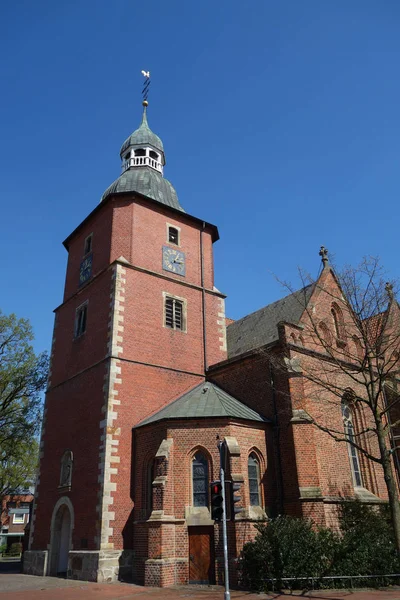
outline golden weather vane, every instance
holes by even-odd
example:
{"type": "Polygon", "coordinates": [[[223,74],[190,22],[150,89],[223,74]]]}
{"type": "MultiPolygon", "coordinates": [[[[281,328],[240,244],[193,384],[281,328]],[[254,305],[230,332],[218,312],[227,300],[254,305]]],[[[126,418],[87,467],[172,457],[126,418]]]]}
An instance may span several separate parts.
{"type": "Polygon", "coordinates": [[[141,73],[145,78],[142,91],[143,102],[143,106],[148,106],[148,96],[150,84],[150,71],[148,71],[142,70],[141,73]]]}

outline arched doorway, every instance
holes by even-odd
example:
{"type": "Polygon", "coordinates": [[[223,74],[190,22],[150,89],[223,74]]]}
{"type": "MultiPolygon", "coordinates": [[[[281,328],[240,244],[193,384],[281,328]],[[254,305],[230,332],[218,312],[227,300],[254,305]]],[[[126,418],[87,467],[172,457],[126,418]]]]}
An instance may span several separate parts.
{"type": "Polygon", "coordinates": [[[68,558],[71,547],[71,537],[73,525],[73,511],[71,501],[67,498],[62,498],[57,503],[54,509],[52,518],[51,533],[50,558],[49,574],[55,576],[66,577],[68,570],[68,558]]]}

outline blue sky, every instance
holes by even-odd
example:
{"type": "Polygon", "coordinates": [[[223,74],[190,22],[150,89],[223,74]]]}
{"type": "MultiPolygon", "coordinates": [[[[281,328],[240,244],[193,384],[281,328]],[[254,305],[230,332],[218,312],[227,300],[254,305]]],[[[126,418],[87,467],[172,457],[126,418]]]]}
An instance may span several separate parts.
{"type": "Polygon", "coordinates": [[[152,77],[148,124],[164,140],[167,162],[165,176],[172,182],[186,211],[219,226],[221,239],[215,246],[216,286],[228,295],[227,314],[236,319],[280,297],[284,292],[273,274],[296,285],[298,265],[316,275],[319,268],[318,248],[324,243],[334,255],[338,264],[355,264],[365,255],[379,255],[391,278],[399,275],[397,244],[399,220],[400,100],[400,4],[397,0],[333,2],[314,0],[195,1],[73,0],[58,3],[52,0],[3,0],[0,6],[2,33],[0,40],[0,172],[1,178],[0,309],[32,319],[38,351],[50,347],[54,308],[61,303],[67,254],[61,242],[98,203],[104,190],[120,173],[119,149],[122,142],[138,126],[141,116],[141,69],[150,69],[152,77]]]}

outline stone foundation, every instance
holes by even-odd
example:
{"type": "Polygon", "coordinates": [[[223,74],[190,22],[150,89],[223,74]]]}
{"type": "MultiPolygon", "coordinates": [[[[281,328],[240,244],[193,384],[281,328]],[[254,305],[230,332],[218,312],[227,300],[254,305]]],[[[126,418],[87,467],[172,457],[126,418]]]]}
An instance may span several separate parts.
{"type": "Polygon", "coordinates": [[[40,576],[46,576],[47,574],[48,550],[42,551],[25,551],[23,555],[23,572],[24,574],[40,576]]]}
{"type": "Polygon", "coordinates": [[[102,550],[98,551],[69,551],[68,578],[71,579],[98,582],[113,582],[119,580],[120,578],[127,579],[131,577],[133,552],[130,550],[102,550]]]}

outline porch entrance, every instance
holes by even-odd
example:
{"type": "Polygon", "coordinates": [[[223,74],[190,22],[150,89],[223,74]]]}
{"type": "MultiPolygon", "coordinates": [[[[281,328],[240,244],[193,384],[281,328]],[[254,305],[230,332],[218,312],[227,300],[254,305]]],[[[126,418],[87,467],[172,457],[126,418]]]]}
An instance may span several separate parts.
{"type": "Polygon", "coordinates": [[[215,564],[214,541],[214,527],[188,527],[189,537],[189,584],[211,584],[215,583],[215,564]]]}
{"type": "Polygon", "coordinates": [[[52,534],[50,574],[62,577],[66,577],[68,568],[68,558],[70,546],[71,528],[71,516],[70,511],[67,505],[64,504],[59,507],[55,516],[52,534]]]}

